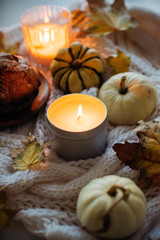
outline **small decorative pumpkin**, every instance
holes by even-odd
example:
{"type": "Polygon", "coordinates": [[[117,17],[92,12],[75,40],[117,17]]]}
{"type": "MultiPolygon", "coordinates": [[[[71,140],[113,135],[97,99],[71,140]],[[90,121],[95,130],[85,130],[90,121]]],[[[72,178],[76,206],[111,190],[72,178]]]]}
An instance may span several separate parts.
{"type": "Polygon", "coordinates": [[[129,125],[136,124],[140,120],[144,120],[152,113],[156,106],[157,102],[157,93],[156,89],[148,78],[144,75],[132,72],[126,72],[124,73],[117,74],[113,76],[101,86],[98,96],[105,104],[107,108],[108,112],[108,121],[113,124],[118,125],[129,125]]]}
{"type": "Polygon", "coordinates": [[[80,42],[75,42],[71,44],[69,48],[63,48],[59,50],[56,56],[54,62],[53,60],[50,67],[52,76],[53,76],[53,80],[56,86],[64,91],[64,92],[69,93],[76,93],[81,92],[84,88],[88,89],[92,87],[99,87],[101,83],[103,67],[103,64],[99,54],[97,51],[81,44],[80,42]]]}
{"type": "Polygon", "coordinates": [[[121,238],[127,237],[132,234],[139,229],[142,225],[144,221],[146,213],[146,199],[143,193],[139,187],[131,180],[127,178],[121,177],[114,175],[110,175],[104,177],[95,179],[89,182],[86,186],[82,188],[79,195],[77,205],[77,214],[78,218],[83,226],[88,230],[93,231],[94,234],[100,237],[112,239],[121,238]]]}

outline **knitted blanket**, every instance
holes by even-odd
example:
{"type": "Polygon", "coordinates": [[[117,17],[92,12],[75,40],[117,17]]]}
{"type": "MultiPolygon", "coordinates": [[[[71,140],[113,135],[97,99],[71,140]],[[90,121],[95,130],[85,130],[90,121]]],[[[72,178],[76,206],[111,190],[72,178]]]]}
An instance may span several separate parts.
{"type": "MultiPolygon", "coordinates": [[[[49,157],[45,165],[36,170],[32,170],[29,174],[25,184],[22,188],[22,184],[26,178],[28,171],[14,171],[12,166],[13,162],[10,156],[10,147],[21,147],[21,140],[25,138],[30,132],[36,136],[40,143],[50,140],[50,134],[46,122],[46,112],[49,104],[63,94],[60,90],[52,87],[52,80],[49,76],[51,87],[51,92],[47,103],[37,116],[22,124],[14,127],[6,128],[0,131],[0,187],[7,186],[7,209],[18,211],[14,219],[22,221],[26,228],[35,235],[43,237],[48,240],[85,240],[97,240],[95,236],[83,229],[78,220],[76,214],[76,204],[78,195],[82,187],[92,179],[112,174],[127,177],[135,181],[145,194],[147,201],[147,215],[143,227],[128,239],[131,240],[140,239],[145,240],[150,238],[156,240],[160,239],[160,229],[157,224],[160,224],[160,188],[153,186],[149,186],[145,188],[139,179],[139,172],[131,169],[123,165],[118,159],[112,147],[115,143],[127,141],[138,141],[135,132],[133,131],[136,126],[114,126],[107,123],[108,136],[107,137],[107,146],[103,155],[96,158],[76,161],[67,162],[59,158],[54,151],[49,152],[49,157]]],[[[159,100],[156,108],[153,114],[146,120],[160,120],[160,72],[159,68],[160,62],[159,52],[160,48],[160,34],[158,30],[160,22],[160,18],[152,13],[136,9],[130,11],[140,24],[138,28],[130,32],[112,34],[108,37],[97,39],[85,38],[87,39],[79,39],[82,43],[98,50],[103,57],[115,52],[117,48],[123,51],[131,60],[130,71],[142,73],[148,76],[157,89],[159,100]]],[[[98,92],[97,87],[82,92],[96,97],[98,92]]],[[[10,37],[8,32],[6,36],[6,42],[10,37]]],[[[13,35],[13,31],[9,32],[13,35]]]]}

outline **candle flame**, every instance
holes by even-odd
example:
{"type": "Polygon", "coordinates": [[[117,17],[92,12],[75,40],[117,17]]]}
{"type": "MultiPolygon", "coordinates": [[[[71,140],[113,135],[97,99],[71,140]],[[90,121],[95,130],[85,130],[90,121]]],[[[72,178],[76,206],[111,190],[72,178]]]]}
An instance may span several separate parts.
{"type": "Polygon", "coordinates": [[[81,119],[79,118],[82,117],[82,105],[80,104],[78,108],[77,116],[77,120],[81,119]]]}
{"type": "Polygon", "coordinates": [[[49,19],[47,15],[45,15],[44,19],[44,23],[49,23],[49,19]]]}
{"type": "Polygon", "coordinates": [[[42,32],[39,32],[39,39],[41,43],[49,43],[50,41],[54,41],[54,32],[53,28],[50,32],[49,29],[50,28],[45,27],[44,30],[43,34],[42,32]]]}

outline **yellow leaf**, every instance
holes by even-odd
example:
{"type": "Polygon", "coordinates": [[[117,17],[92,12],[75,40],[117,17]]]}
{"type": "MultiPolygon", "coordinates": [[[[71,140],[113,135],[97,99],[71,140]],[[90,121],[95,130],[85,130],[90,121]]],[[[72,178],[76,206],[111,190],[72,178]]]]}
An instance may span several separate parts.
{"type": "Polygon", "coordinates": [[[115,0],[115,1],[112,5],[106,4],[103,0],[98,3],[92,0],[88,0],[88,6],[89,4],[90,11],[82,11],[78,9],[74,10],[72,13],[72,27],[80,30],[79,37],[85,36],[86,34],[89,35],[96,37],[104,36],[116,30],[122,31],[130,29],[135,28],[137,25],[131,17],[128,12],[124,4],[124,0],[115,0]]]}
{"type": "Polygon", "coordinates": [[[14,162],[14,165],[13,165],[16,170],[20,170],[22,171],[28,169],[34,168],[40,165],[45,159],[46,158],[44,153],[45,149],[45,148],[49,147],[51,143],[49,142],[42,144],[38,143],[37,139],[32,135],[31,134],[23,140],[22,141],[22,148],[11,148],[10,151],[12,158],[14,162]]]}
{"type": "Polygon", "coordinates": [[[125,142],[124,144],[118,143],[113,146],[113,148],[116,152],[118,158],[124,163],[129,166],[133,169],[140,170],[140,175],[144,177],[148,180],[149,180],[156,185],[160,186],[160,123],[158,122],[147,122],[139,121],[139,125],[135,130],[137,133],[138,138],[139,136],[139,142],[137,143],[131,143],[125,142]]]}
{"type": "Polygon", "coordinates": [[[119,50],[117,50],[117,56],[113,57],[115,56],[111,56],[106,59],[106,63],[113,68],[115,74],[124,72],[128,72],[129,70],[130,62],[130,58],[127,57],[124,53],[119,50]]]}

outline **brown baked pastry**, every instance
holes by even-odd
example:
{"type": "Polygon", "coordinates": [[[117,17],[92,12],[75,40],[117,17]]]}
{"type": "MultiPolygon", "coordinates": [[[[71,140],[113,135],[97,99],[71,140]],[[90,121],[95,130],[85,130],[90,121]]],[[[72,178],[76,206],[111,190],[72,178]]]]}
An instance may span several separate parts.
{"type": "Polygon", "coordinates": [[[37,95],[39,91],[40,81],[40,74],[37,68],[28,62],[26,61],[21,57],[1,52],[0,55],[0,113],[2,114],[6,114],[17,113],[27,109],[30,106],[34,99],[37,95]]]}

